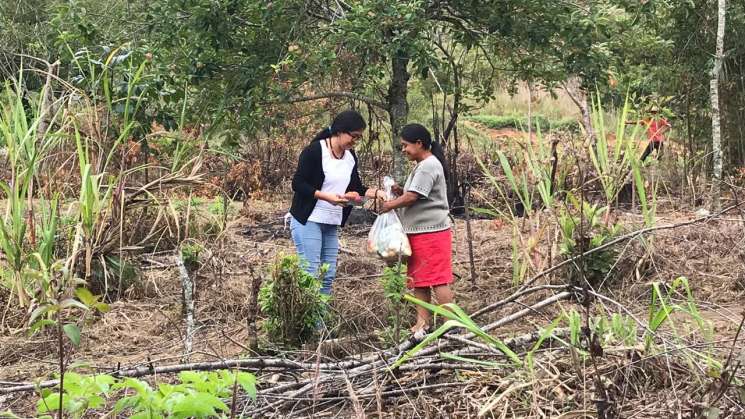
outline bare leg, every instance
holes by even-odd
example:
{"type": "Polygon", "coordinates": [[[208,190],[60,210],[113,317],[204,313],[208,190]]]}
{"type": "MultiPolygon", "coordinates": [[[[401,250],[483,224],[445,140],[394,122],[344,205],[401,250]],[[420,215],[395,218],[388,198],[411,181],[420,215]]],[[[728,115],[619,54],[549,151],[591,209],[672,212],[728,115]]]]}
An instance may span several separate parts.
{"type": "Polygon", "coordinates": [[[449,284],[441,285],[433,287],[434,294],[438,305],[452,303],[454,298],[454,294],[449,284]]]}
{"type": "MultiPolygon", "coordinates": [[[[412,332],[425,328],[429,327],[431,322],[431,316],[428,310],[420,305],[416,305],[417,319],[416,323],[411,329],[412,332]]],[[[413,293],[416,298],[425,302],[430,303],[431,301],[431,288],[427,287],[416,287],[413,289],[413,293]]]]}

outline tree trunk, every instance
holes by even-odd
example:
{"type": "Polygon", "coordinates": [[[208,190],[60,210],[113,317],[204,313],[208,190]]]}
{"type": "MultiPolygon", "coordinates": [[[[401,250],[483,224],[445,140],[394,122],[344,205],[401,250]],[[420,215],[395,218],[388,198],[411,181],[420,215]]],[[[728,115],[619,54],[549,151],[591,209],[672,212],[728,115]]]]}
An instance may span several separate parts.
{"type": "Polygon", "coordinates": [[[581,85],[581,82],[577,81],[577,85],[580,85],[580,87],[576,87],[576,93],[569,83],[564,83],[564,90],[579,109],[582,116],[582,123],[586,133],[586,137],[588,144],[594,144],[596,136],[592,123],[592,119],[589,106],[587,93],[582,90],[581,85]]]}
{"type": "Polygon", "coordinates": [[[583,93],[583,98],[580,107],[583,119],[583,124],[585,128],[587,134],[587,138],[590,144],[595,144],[596,134],[593,127],[587,95],[583,93]]]}
{"type": "Polygon", "coordinates": [[[390,117],[391,129],[392,136],[391,143],[393,148],[394,170],[393,176],[399,184],[403,184],[404,178],[404,160],[403,155],[400,151],[400,133],[401,129],[406,123],[408,118],[409,108],[407,99],[408,87],[408,83],[410,76],[408,69],[409,58],[404,52],[400,52],[392,57],[392,76],[389,88],[388,97],[388,109],[390,117]]]}
{"type": "Polygon", "coordinates": [[[193,348],[193,338],[195,322],[194,319],[194,302],[193,297],[194,283],[183,261],[183,257],[180,251],[176,251],[176,262],[181,280],[182,292],[182,310],[185,316],[185,329],[183,362],[188,362],[193,348]]]}
{"type": "Polygon", "coordinates": [[[718,0],[718,16],[716,46],[716,53],[710,81],[710,96],[712,111],[712,147],[713,157],[712,198],[711,205],[712,211],[718,211],[721,207],[720,199],[721,191],[722,167],[721,133],[719,95],[719,78],[722,68],[724,40],[725,26],[725,18],[726,0],[718,0]]]}

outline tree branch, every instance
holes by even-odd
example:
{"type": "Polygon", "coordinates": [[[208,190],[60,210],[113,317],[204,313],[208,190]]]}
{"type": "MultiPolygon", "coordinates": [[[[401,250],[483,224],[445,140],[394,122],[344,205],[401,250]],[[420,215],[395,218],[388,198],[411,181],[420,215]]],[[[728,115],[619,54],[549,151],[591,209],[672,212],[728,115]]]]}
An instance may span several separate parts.
{"type": "Polygon", "coordinates": [[[277,101],[272,103],[294,103],[305,102],[323,99],[334,98],[349,98],[361,101],[371,106],[377,107],[383,110],[388,110],[388,106],[383,102],[352,92],[327,92],[309,96],[291,98],[277,101]]]}

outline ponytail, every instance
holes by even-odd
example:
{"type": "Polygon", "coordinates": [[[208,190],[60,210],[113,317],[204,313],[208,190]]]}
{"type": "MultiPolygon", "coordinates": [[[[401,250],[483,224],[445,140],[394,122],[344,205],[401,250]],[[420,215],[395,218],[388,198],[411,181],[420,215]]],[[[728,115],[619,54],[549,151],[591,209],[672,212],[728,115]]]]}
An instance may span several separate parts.
{"type": "Polygon", "coordinates": [[[315,142],[329,138],[334,135],[341,133],[346,133],[363,130],[366,126],[364,119],[359,112],[352,110],[347,110],[336,115],[332,123],[329,127],[325,128],[317,133],[311,142],[315,142]]]}
{"type": "Polygon", "coordinates": [[[406,141],[412,143],[419,141],[421,141],[424,149],[431,151],[434,156],[438,159],[442,166],[444,175],[446,181],[449,180],[449,166],[445,158],[444,151],[441,144],[437,141],[432,139],[431,135],[427,129],[421,124],[412,123],[405,126],[401,129],[401,138],[406,141]]]}
{"type": "Polygon", "coordinates": [[[332,136],[331,127],[328,127],[318,132],[312,140],[311,143],[314,142],[323,140],[331,137],[332,136]]]}
{"type": "Polygon", "coordinates": [[[432,141],[431,146],[431,151],[434,156],[439,160],[443,168],[444,176],[446,181],[448,181],[450,177],[449,174],[449,166],[446,159],[444,154],[444,150],[441,144],[437,141],[432,141]]]}

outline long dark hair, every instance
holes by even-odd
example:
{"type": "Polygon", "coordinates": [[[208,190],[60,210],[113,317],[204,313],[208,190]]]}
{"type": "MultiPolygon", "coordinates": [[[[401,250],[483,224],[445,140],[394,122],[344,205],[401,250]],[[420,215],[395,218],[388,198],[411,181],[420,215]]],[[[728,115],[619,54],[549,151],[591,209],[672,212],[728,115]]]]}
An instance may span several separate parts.
{"type": "Polygon", "coordinates": [[[361,114],[354,110],[347,110],[336,115],[330,126],[318,132],[311,142],[318,141],[329,138],[333,135],[340,133],[348,133],[353,131],[357,131],[365,129],[366,125],[365,121],[361,114]]]}
{"type": "Polygon", "coordinates": [[[403,140],[409,143],[414,143],[420,140],[425,150],[430,150],[435,157],[439,160],[443,168],[444,176],[447,181],[449,178],[449,166],[445,158],[444,151],[441,145],[438,141],[434,141],[430,133],[422,124],[413,123],[402,127],[400,136],[403,140]]]}

